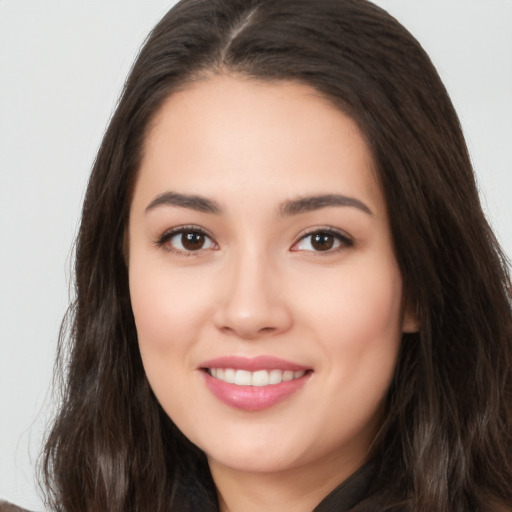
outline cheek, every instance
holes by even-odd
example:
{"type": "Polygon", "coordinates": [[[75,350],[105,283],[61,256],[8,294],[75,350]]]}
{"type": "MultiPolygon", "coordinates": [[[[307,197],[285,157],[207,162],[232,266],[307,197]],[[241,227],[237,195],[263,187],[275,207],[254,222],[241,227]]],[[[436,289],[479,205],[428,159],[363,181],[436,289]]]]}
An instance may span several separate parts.
{"type": "Polygon", "coordinates": [[[378,350],[381,345],[385,350],[385,345],[394,342],[397,338],[401,338],[402,308],[402,287],[400,277],[397,272],[384,273],[374,277],[368,275],[361,279],[345,284],[350,291],[340,301],[339,315],[341,330],[347,332],[348,338],[353,341],[354,349],[364,351],[368,349],[378,350]]]}
{"type": "Polygon", "coordinates": [[[381,393],[387,388],[393,372],[402,335],[401,326],[402,320],[401,307],[401,279],[397,272],[385,272],[373,278],[369,275],[364,278],[345,282],[347,293],[339,300],[337,321],[335,316],[326,314],[325,323],[329,330],[325,337],[334,356],[347,365],[347,378],[359,382],[361,386],[381,393]]]}
{"type": "Polygon", "coordinates": [[[129,277],[131,302],[135,321],[140,352],[147,378],[159,402],[167,413],[175,420],[188,415],[189,405],[193,399],[191,388],[187,383],[194,368],[194,351],[202,325],[201,319],[206,315],[207,305],[211,302],[203,291],[209,287],[196,288],[194,280],[180,272],[172,271],[165,265],[157,265],[153,260],[150,265],[144,259],[133,256],[130,261],[129,277]]]}
{"type": "Polygon", "coordinates": [[[188,343],[188,338],[197,334],[197,330],[202,324],[201,319],[208,315],[208,311],[212,301],[209,295],[210,287],[205,285],[204,279],[200,276],[167,268],[154,262],[150,265],[133,258],[130,263],[130,294],[141,351],[147,346],[160,351],[177,350],[188,343]]]}
{"type": "Polygon", "coordinates": [[[148,349],[166,352],[171,346],[175,346],[175,334],[176,326],[174,320],[176,313],[175,306],[179,305],[178,301],[173,300],[173,294],[168,292],[150,279],[140,279],[136,276],[130,280],[130,290],[132,305],[140,348],[143,354],[148,349]]]}
{"type": "Polygon", "coordinates": [[[315,279],[315,286],[303,284],[295,290],[296,303],[302,308],[299,317],[309,318],[322,333],[321,339],[336,340],[333,348],[353,345],[354,350],[364,350],[370,345],[386,339],[400,337],[402,320],[402,283],[399,271],[393,261],[384,260],[370,264],[365,261],[356,261],[353,265],[348,265],[341,270],[335,269],[315,279]]]}
{"type": "MultiPolygon", "coordinates": [[[[303,325],[310,328],[318,343],[329,366],[326,382],[326,399],[339,405],[338,410],[364,422],[379,409],[391,382],[402,337],[402,284],[399,271],[392,262],[384,265],[347,266],[343,272],[334,273],[322,282],[318,282],[314,292],[301,297],[299,301],[308,303],[302,311],[303,325]]],[[[335,414],[336,421],[342,421],[335,414]]]]}

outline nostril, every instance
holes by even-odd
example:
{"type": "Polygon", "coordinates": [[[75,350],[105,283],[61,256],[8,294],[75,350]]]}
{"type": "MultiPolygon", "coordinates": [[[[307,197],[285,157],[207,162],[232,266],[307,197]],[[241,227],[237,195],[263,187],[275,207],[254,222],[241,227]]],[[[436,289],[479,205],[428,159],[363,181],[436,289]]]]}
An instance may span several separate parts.
{"type": "Polygon", "coordinates": [[[275,327],[269,326],[258,328],[254,326],[242,325],[237,326],[239,327],[232,327],[228,325],[220,326],[220,331],[226,335],[236,336],[248,339],[254,339],[260,337],[264,337],[270,335],[279,331],[279,329],[275,327]]]}
{"type": "Polygon", "coordinates": [[[275,298],[275,295],[268,296],[261,293],[243,294],[228,294],[226,299],[219,304],[214,314],[213,321],[217,329],[225,335],[234,335],[246,339],[252,339],[271,336],[288,330],[292,324],[292,317],[287,304],[284,300],[275,298]]]}

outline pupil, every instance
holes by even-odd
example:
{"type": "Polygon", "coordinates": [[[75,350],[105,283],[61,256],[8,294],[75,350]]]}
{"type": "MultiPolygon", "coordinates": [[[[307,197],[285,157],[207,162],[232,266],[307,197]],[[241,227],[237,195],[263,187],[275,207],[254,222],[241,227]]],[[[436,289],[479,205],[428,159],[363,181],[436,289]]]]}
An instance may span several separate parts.
{"type": "Polygon", "coordinates": [[[205,240],[205,236],[200,233],[182,233],[182,244],[185,249],[193,251],[201,249],[203,247],[205,240]]]}
{"type": "Polygon", "coordinates": [[[320,251],[324,251],[328,250],[332,248],[334,244],[334,238],[331,234],[319,233],[312,236],[312,245],[316,250],[320,251]]]}

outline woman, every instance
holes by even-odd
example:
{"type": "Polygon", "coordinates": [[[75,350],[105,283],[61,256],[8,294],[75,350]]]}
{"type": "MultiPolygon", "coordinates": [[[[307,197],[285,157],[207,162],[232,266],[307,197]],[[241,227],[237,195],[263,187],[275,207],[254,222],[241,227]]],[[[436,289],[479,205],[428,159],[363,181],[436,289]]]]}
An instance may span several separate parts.
{"type": "Polygon", "coordinates": [[[467,151],[453,107],[429,59],[409,33],[382,10],[362,0],[222,0],[184,0],[159,22],[137,59],[97,157],[85,200],[76,256],[76,302],[71,311],[70,347],[61,346],[61,369],[67,370],[61,411],[47,440],[44,470],[50,505],[54,510],[340,510],[488,511],[512,510],[511,421],[512,314],[506,262],[482,214],[467,151]]]}

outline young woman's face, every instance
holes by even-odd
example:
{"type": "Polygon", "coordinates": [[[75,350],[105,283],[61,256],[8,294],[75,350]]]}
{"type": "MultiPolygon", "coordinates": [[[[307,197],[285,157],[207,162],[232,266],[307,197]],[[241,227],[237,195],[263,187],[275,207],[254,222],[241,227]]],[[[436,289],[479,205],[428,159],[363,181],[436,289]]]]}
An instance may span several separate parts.
{"type": "Polygon", "coordinates": [[[263,83],[218,75],[170,96],[159,112],[148,135],[131,208],[129,227],[129,271],[131,298],[143,363],[150,383],[160,404],[184,434],[207,454],[212,467],[227,467],[237,471],[273,472],[306,467],[319,471],[356,468],[364,459],[382,419],[384,399],[393,374],[402,332],[415,329],[415,319],[405,314],[401,276],[394,256],[385,202],[373,170],[371,155],[355,123],[307,86],[290,83],[263,83]]]}

